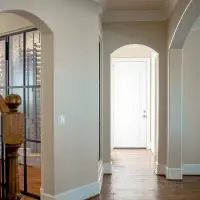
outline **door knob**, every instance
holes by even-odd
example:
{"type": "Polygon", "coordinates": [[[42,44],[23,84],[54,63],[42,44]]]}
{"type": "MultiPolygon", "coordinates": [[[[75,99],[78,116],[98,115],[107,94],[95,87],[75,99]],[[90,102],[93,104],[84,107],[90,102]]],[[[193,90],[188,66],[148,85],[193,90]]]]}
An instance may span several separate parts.
{"type": "Polygon", "coordinates": [[[143,118],[147,118],[147,115],[142,115],[143,118]]]}

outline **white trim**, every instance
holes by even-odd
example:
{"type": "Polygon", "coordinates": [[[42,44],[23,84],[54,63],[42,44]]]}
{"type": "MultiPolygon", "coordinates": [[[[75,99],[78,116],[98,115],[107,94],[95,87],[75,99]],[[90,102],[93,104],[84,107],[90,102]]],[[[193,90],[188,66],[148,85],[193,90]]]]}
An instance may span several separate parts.
{"type": "Polygon", "coordinates": [[[180,168],[170,168],[166,167],[166,179],[169,180],[182,180],[183,178],[183,172],[182,174],[183,170],[180,168]]]}
{"type": "Polygon", "coordinates": [[[103,180],[103,162],[101,161],[99,162],[98,171],[98,181],[87,185],[85,185],[75,189],[69,190],[63,193],[55,195],[51,195],[44,192],[43,188],[40,189],[41,199],[42,200],[85,200],[92,197],[99,195],[101,191],[103,180]]]}
{"type": "MultiPolygon", "coordinates": [[[[178,175],[175,175],[179,173],[179,176],[180,177],[181,177],[180,173],[182,173],[182,175],[200,175],[200,164],[184,164],[183,167],[182,171],[180,168],[175,168],[167,169],[165,165],[157,163],[156,162],[156,167],[155,171],[156,175],[165,175],[166,173],[167,179],[172,180],[177,180],[175,179],[172,177],[178,176],[178,175]],[[167,171],[168,169],[168,173],[167,171]],[[171,178],[171,177],[173,178],[171,179],[171,178]],[[170,173],[172,174],[169,174],[170,173]]],[[[178,179],[179,181],[180,179],[178,178],[178,179]]]]}
{"type": "Polygon", "coordinates": [[[200,164],[184,164],[183,167],[183,174],[186,175],[200,175],[200,164]]]}
{"type": "Polygon", "coordinates": [[[155,174],[158,175],[165,175],[166,173],[166,166],[163,164],[156,163],[155,174]]]}
{"type": "Polygon", "coordinates": [[[98,181],[75,189],[70,190],[60,194],[55,195],[51,195],[46,193],[41,189],[41,200],[87,200],[87,199],[95,196],[100,194],[101,187],[101,183],[98,181]]]}
{"type": "Polygon", "coordinates": [[[40,188],[40,199],[43,200],[56,200],[54,196],[49,194],[45,193],[43,188],[40,188]]]}
{"type": "Polygon", "coordinates": [[[112,173],[112,163],[111,162],[109,163],[104,163],[103,166],[103,173],[106,175],[111,175],[112,173]]]}
{"type": "MultiPolygon", "coordinates": [[[[180,139],[181,141],[181,145],[180,143],[181,147],[180,147],[181,149],[181,166],[182,168],[183,158],[183,100],[184,86],[183,88],[184,82],[184,78],[183,80],[184,76],[183,67],[184,62],[183,58],[184,60],[183,48],[181,51],[181,70],[180,68],[181,72],[181,103],[180,101],[181,105],[181,135],[180,139]]],[[[182,177],[183,175],[183,168],[182,170],[182,177]]]]}

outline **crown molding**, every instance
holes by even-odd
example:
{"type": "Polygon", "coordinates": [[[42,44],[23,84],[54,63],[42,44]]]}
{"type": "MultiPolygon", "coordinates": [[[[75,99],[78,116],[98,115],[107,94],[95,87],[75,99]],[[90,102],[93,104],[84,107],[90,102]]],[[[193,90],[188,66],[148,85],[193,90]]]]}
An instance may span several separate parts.
{"type": "Polygon", "coordinates": [[[94,0],[92,1],[98,2],[101,6],[102,10],[101,14],[101,18],[104,23],[108,22],[124,22],[143,21],[164,21],[168,19],[175,7],[178,1],[179,0],[166,0],[166,2],[162,10],[108,10],[107,7],[107,0],[94,0]]]}
{"type": "Polygon", "coordinates": [[[109,22],[124,22],[141,21],[162,21],[166,20],[166,12],[164,12],[160,10],[156,10],[154,11],[108,11],[104,12],[102,19],[104,23],[109,22]]]}

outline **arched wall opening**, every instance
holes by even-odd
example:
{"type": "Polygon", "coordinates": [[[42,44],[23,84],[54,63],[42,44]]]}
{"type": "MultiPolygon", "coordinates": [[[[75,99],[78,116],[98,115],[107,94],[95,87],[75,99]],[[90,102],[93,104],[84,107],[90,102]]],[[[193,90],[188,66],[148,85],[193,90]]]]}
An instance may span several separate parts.
{"type": "MultiPolygon", "coordinates": [[[[25,130],[26,136],[26,140],[19,152],[19,161],[20,165],[19,169],[20,177],[20,190],[26,195],[31,195],[39,198],[40,194],[40,188],[46,189],[45,190],[53,193],[54,189],[48,182],[53,182],[54,178],[52,175],[54,165],[53,160],[48,158],[52,157],[53,147],[53,81],[54,58],[53,39],[53,33],[47,24],[38,17],[30,12],[23,10],[16,10],[4,9],[1,7],[0,19],[2,25],[0,29],[1,45],[1,55],[5,55],[9,58],[4,67],[4,71],[11,72],[13,69],[13,74],[3,74],[6,76],[4,80],[7,80],[5,85],[1,85],[1,92],[4,96],[6,92],[20,94],[22,98],[23,104],[21,111],[25,113],[25,106],[27,109],[27,102],[31,106],[37,93],[39,100],[37,104],[39,110],[36,112],[40,114],[37,119],[39,119],[38,125],[41,126],[36,130],[39,134],[37,139],[35,138],[30,142],[31,135],[29,133],[30,128],[27,124],[29,119],[27,111],[25,114],[25,122],[26,126],[25,130]],[[36,71],[36,68],[32,69],[27,68],[37,64],[37,70],[41,69],[37,83],[29,85],[28,72],[29,71],[29,77],[31,77],[31,71],[36,71]],[[36,162],[37,168],[35,171],[24,164],[29,162],[36,162]],[[28,149],[33,149],[32,156],[34,152],[34,161],[33,160],[33,156],[29,161],[27,157],[28,153],[28,149]],[[31,90],[34,91],[34,97],[28,102],[26,101],[28,96],[32,94],[31,90]],[[36,157],[35,157],[37,152],[42,153],[36,157]],[[32,190],[32,185],[36,185],[35,189],[32,190]],[[8,81],[6,77],[10,77],[13,78],[8,81]],[[37,182],[33,181],[35,175],[37,180],[37,182]],[[16,83],[11,83],[13,79],[16,83]],[[18,76],[15,72],[19,71],[18,76]],[[40,164],[40,155],[42,159],[40,164]],[[30,176],[32,180],[28,180],[30,176]],[[30,64],[31,62],[36,64],[30,64]],[[37,50],[37,55],[35,54],[37,50]],[[47,163],[49,163],[47,168],[47,163]]],[[[2,56],[1,59],[5,59],[2,56]]]]}
{"type": "Polygon", "coordinates": [[[116,149],[120,148],[125,149],[146,149],[151,150],[156,164],[158,157],[158,141],[159,135],[158,128],[159,118],[158,120],[159,96],[158,90],[159,88],[158,83],[159,77],[158,71],[159,65],[159,54],[155,51],[147,46],[136,44],[131,44],[129,45],[123,46],[116,50],[110,55],[111,81],[111,149],[116,149]]]}
{"type": "Polygon", "coordinates": [[[110,111],[111,109],[111,90],[110,92],[111,86],[110,55],[116,50],[124,46],[131,44],[139,44],[147,46],[159,53],[159,71],[158,69],[159,77],[159,107],[158,111],[159,119],[158,128],[159,132],[158,145],[158,160],[156,164],[156,174],[165,174],[166,159],[167,131],[167,69],[167,64],[166,55],[167,51],[166,44],[167,37],[166,36],[166,24],[162,22],[147,22],[141,23],[133,22],[131,23],[113,23],[103,24],[103,61],[104,59],[103,68],[103,109],[103,152],[104,170],[105,174],[112,174],[111,144],[111,125],[110,121],[111,115],[110,111]]]}
{"type": "Polygon", "coordinates": [[[195,148],[199,148],[194,144],[191,148],[191,145],[193,140],[197,141],[196,131],[198,128],[198,124],[195,125],[195,118],[198,114],[198,109],[195,100],[198,100],[198,92],[194,92],[194,85],[198,85],[198,64],[196,63],[199,55],[195,54],[199,51],[196,44],[198,40],[198,20],[197,19],[200,13],[200,1],[196,0],[191,0],[189,1],[179,1],[179,10],[176,9],[170,19],[169,24],[170,35],[168,48],[168,139],[167,162],[166,175],[168,179],[176,179],[178,180],[183,179],[183,175],[198,175],[200,171],[198,165],[199,161],[193,152],[195,148]],[[193,104],[195,107],[195,112],[192,113],[192,109],[194,111],[193,104]],[[188,131],[192,133],[188,136],[188,131]],[[174,29],[170,29],[170,27],[175,27],[174,29]],[[195,24],[196,20],[197,24],[195,24]]]}
{"type": "Polygon", "coordinates": [[[182,135],[182,157],[183,171],[183,175],[200,175],[200,168],[199,166],[200,162],[198,154],[199,150],[200,152],[199,146],[199,142],[200,138],[198,133],[200,129],[200,126],[197,119],[199,119],[200,112],[200,108],[199,104],[200,96],[199,90],[193,89],[198,86],[200,83],[199,79],[200,75],[199,60],[199,55],[200,49],[198,43],[200,39],[200,12],[199,17],[191,28],[189,33],[184,43],[183,48],[183,55],[182,78],[182,135]],[[192,169],[192,167],[196,169],[196,173],[192,169]]]}

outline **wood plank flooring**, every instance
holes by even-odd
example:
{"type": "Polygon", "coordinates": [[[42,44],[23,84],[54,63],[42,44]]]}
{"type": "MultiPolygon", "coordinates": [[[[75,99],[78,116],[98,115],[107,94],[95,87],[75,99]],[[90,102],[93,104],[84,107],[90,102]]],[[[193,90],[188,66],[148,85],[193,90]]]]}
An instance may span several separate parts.
{"type": "MultiPolygon", "coordinates": [[[[32,166],[28,166],[27,169],[27,189],[29,193],[34,193],[32,194],[40,195],[41,179],[41,169],[37,167],[32,166]]],[[[24,190],[24,165],[19,165],[19,171],[20,185],[20,189],[23,190],[24,190]]]]}
{"type": "Polygon", "coordinates": [[[154,175],[154,164],[153,159],[150,152],[146,150],[115,150],[112,155],[113,159],[113,176],[105,176],[101,195],[102,196],[91,199],[94,200],[200,200],[200,177],[194,177],[190,176],[184,177],[184,181],[168,181],[163,177],[158,177],[154,175]]]}
{"type": "MultiPolygon", "coordinates": [[[[154,164],[152,156],[150,151],[145,150],[115,150],[112,155],[113,161],[113,176],[105,176],[104,179],[101,196],[90,199],[93,200],[200,200],[200,177],[196,176],[190,176],[184,177],[184,181],[168,181],[163,177],[158,177],[153,173],[154,168],[154,164]]],[[[39,173],[32,173],[31,177],[34,176],[36,180],[39,173]]],[[[35,185],[30,188],[39,188],[40,186],[35,185]]],[[[31,198],[26,198],[25,196],[24,200],[31,200],[31,198]]],[[[37,183],[32,182],[33,185],[37,183]]]]}

